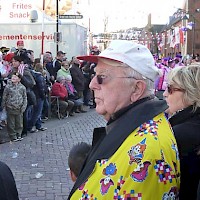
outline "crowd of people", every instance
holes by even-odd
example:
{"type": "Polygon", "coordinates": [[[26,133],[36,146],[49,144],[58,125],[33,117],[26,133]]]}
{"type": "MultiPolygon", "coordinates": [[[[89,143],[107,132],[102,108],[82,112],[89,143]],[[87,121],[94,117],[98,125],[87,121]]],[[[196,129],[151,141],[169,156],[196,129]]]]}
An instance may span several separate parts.
{"type": "Polygon", "coordinates": [[[12,142],[22,141],[24,135],[31,133],[48,130],[43,126],[43,122],[48,119],[51,106],[51,96],[56,96],[59,100],[59,117],[63,119],[69,117],[73,116],[77,113],[82,113],[86,112],[83,106],[89,106],[92,108],[96,106],[92,102],[92,93],[89,88],[89,84],[94,72],[90,62],[80,62],[75,56],[70,60],[66,59],[66,54],[62,51],[58,51],[56,57],[54,58],[51,52],[45,52],[43,56],[43,63],[41,63],[41,58],[34,58],[34,52],[25,48],[23,41],[17,41],[17,48],[13,49],[2,47],[0,54],[0,86],[1,84],[0,93],[0,127],[1,129],[6,126],[9,137],[12,142]]]}
{"type": "MultiPolygon", "coordinates": [[[[68,160],[71,178],[75,183],[67,199],[142,199],[147,200],[151,199],[174,200],[200,200],[200,194],[200,76],[200,64],[195,59],[190,63],[184,63],[182,56],[178,52],[175,58],[165,58],[158,60],[145,46],[129,41],[116,40],[111,42],[108,48],[98,55],[73,57],[71,62],[64,59],[65,53],[58,52],[59,61],[55,60],[50,67],[50,53],[46,53],[44,57],[44,66],[39,65],[35,71],[41,75],[41,68],[49,70],[49,81],[53,82],[51,91],[53,95],[60,96],[63,117],[70,115],[73,116],[74,112],[84,112],[83,105],[89,103],[88,94],[93,91],[97,113],[103,116],[107,122],[106,127],[94,128],[92,144],[78,143],[70,151],[68,160]],[[81,65],[79,60],[83,61],[81,65]],[[84,87],[82,82],[86,83],[84,87]]],[[[10,81],[11,86],[7,83],[4,91],[15,93],[13,88],[18,87],[19,96],[28,95],[24,92],[28,84],[24,84],[25,67],[18,60],[17,55],[12,58],[12,63],[19,62],[18,70],[12,73],[10,81]]],[[[9,118],[10,105],[16,105],[16,113],[12,111],[11,115],[16,115],[17,109],[24,110],[26,97],[21,99],[18,104],[12,104],[12,99],[10,100],[6,110],[9,118]]],[[[36,111],[32,110],[32,117],[37,112],[43,103],[36,97],[38,104],[36,111]]],[[[27,130],[32,130],[39,121],[35,119],[27,130]]],[[[40,86],[45,78],[40,78],[40,86]]],[[[21,135],[16,135],[16,139],[20,139],[21,135]]],[[[10,121],[17,120],[12,116],[10,121]]],[[[38,91],[38,98],[42,99],[38,91]]],[[[3,92],[3,103],[5,98],[3,92]]],[[[6,103],[1,104],[6,107],[6,103]]]]}

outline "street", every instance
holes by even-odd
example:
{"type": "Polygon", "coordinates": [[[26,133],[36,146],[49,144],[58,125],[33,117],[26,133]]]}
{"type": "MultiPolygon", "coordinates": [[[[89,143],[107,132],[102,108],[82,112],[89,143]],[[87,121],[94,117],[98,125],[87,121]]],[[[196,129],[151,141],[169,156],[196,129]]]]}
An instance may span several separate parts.
{"type": "MultiPolygon", "coordinates": [[[[49,129],[45,132],[40,131],[36,133],[30,133],[20,142],[0,144],[0,160],[6,163],[11,169],[14,175],[19,193],[20,200],[66,200],[73,183],[70,178],[67,161],[69,152],[72,146],[78,142],[84,141],[85,142],[91,143],[93,128],[106,125],[104,119],[96,113],[94,109],[89,109],[87,113],[76,114],[74,117],[59,120],[55,118],[50,119],[43,125],[49,129]]],[[[2,134],[2,129],[0,133],[2,134]]]]}

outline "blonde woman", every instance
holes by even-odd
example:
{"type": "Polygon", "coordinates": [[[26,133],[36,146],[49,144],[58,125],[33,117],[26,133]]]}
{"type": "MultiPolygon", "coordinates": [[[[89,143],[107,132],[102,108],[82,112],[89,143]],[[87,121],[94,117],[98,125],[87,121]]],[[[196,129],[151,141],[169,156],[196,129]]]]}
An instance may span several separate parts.
{"type": "Polygon", "coordinates": [[[200,156],[197,152],[200,146],[200,65],[191,65],[184,67],[178,67],[169,72],[168,77],[168,84],[167,88],[163,94],[169,107],[169,112],[171,116],[169,119],[176,138],[180,156],[181,171],[180,200],[187,199],[196,200],[197,196],[197,191],[198,185],[200,178],[200,156]]]}

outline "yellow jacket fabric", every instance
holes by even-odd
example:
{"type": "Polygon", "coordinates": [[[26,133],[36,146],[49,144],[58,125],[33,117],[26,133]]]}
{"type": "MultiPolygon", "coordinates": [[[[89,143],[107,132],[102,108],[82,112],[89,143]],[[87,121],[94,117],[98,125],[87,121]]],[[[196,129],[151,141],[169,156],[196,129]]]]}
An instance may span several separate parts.
{"type": "Polygon", "coordinates": [[[70,199],[75,200],[98,200],[103,199],[107,200],[118,199],[129,200],[127,199],[136,200],[159,200],[178,199],[178,194],[180,183],[180,166],[176,141],[173,134],[170,126],[163,112],[152,119],[143,123],[131,133],[129,135],[123,142],[112,156],[106,159],[102,159],[97,160],[94,169],[88,178],[73,194],[70,199]]]}

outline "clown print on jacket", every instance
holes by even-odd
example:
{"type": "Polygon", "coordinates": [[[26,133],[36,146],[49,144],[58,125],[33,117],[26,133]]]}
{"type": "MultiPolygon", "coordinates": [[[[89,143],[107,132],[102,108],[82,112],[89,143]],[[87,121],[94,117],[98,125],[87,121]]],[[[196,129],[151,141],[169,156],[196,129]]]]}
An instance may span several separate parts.
{"type": "Polygon", "coordinates": [[[163,113],[142,124],[131,133],[124,141],[114,154],[109,158],[101,159],[96,161],[96,164],[92,172],[88,178],[83,188],[75,191],[71,198],[73,200],[81,199],[82,200],[109,200],[113,199],[120,200],[126,200],[130,199],[135,200],[143,200],[158,199],[163,200],[174,199],[178,199],[180,167],[176,142],[170,126],[164,114],[163,113]]]}

